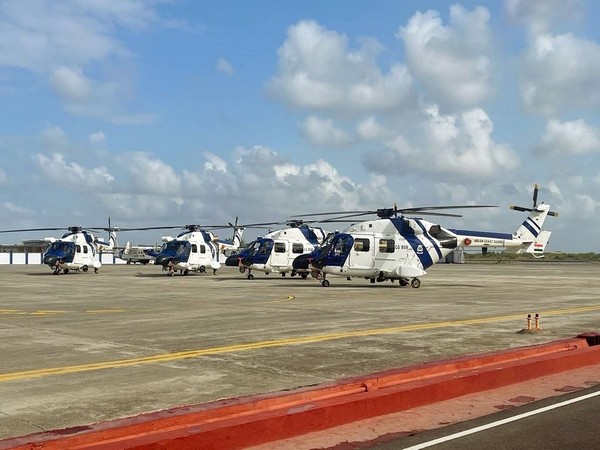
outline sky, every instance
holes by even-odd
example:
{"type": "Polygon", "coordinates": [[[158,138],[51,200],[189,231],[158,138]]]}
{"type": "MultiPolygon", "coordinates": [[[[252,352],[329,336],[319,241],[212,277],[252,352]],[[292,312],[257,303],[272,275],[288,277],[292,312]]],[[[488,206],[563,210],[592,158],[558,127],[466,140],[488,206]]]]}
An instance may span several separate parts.
{"type": "MultiPolygon", "coordinates": [[[[462,218],[428,218],[448,228],[514,232],[527,215],[508,209],[509,204],[531,207],[533,184],[540,184],[539,198],[560,214],[545,221],[552,235],[547,251],[599,252],[597,227],[600,217],[600,3],[580,0],[431,1],[359,0],[220,0],[0,0],[0,229],[108,225],[128,227],[226,224],[238,216],[241,223],[283,221],[295,214],[329,211],[441,205],[490,204],[498,208],[462,210],[462,218]]],[[[118,239],[151,244],[170,232],[122,232],[118,239]]],[[[1,244],[52,236],[52,232],[0,234],[1,244]]],[[[246,239],[261,232],[248,229],[246,239]]]]}

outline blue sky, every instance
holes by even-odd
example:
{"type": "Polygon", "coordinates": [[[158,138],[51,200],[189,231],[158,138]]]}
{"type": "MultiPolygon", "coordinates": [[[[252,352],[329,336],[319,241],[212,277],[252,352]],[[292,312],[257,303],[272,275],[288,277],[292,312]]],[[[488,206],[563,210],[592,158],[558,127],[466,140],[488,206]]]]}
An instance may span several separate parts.
{"type": "MultiPolygon", "coordinates": [[[[525,217],[507,208],[511,204],[530,206],[533,183],[541,185],[540,198],[561,214],[546,223],[553,233],[548,250],[598,251],[596,224],[600,218],[600,37],[597,25],[600,7],[596,2],[547,0],[465,1],[330,1],[54,0],[0,1],[0,229],[105,225],[110,215],[114,224],[125,227],[225,223],[238,215],[243,223],[283,220],[294,214],[335,209],[373,209],[397,204],[401,207],[444,204],[496,204],[496,209],[467,211],[462,219],[440,219],[442,226],[512,232],[525,217]]],[[[159,241],[161,232],[122,235],[121,240],[159,241]]],[[[2,235],[0,243],[42,237],[30,233],[2,235]]]]}

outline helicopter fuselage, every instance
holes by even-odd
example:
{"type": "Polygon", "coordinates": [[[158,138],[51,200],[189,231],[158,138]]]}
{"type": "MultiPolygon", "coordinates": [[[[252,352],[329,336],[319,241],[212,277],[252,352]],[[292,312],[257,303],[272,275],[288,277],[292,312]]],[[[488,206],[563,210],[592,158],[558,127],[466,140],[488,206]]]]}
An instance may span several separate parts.
{"type": "Polygon", "coordinates": [[[297,259],[294,266],[299,268],[305,265],[309,265],[312,275],[322,279],[325,286],[324,274],[331,274],[352,277],[357,276],[373,280],[371,281],[398,280],[405,286],[410,280],[426,274],[426,269],[448,255],[457,245],[457,238],[455,234],[436,224],[420,219],[397,218],[371,220],[358,223],[335,235],[308,255],[297,259]]]}
{"type": "Polygon", "coordinates": [[[284,277],[288,272],[293,276],[299,273],[303,278],[307,277],[309,271],[301,269],[296,270],[293,266],[293,261],[300,255],[309,253],[315,249],[324,238],[326,233],[320,228],[314,228],[303,226],[288,228],[274,231],[250,243],[237,254],[229,256],[226,261],[226,266],[238,266],[241,273],[248,271],[248,278],[253,279],[252,270],[257,270],[268,274],[272,272],[281,273],[284,277]]]}
{"type": "Polygon", "coordinates": [[[44,264],[53,269],[54,274],[59,274],[62,270],[65,274],[71,271],[80,271],[87,272],[89,268],[93,268],[96,273],[101,266],[100,261],[96,260],[96,248],[94,242],[94,238],[91,234],[84,232],[78,232],[74,233],[66,233],[61,239],[47,238],[50,243],[42,258],[44,264]]]}
{"type": "Polygon", "coordinates": [[[220,268],[220,264],[218,260],[218,246],[213,242],[214,238],[209,232],[198,230],[200,231],[183,232],[174,239],[170,237],[163,237],[162,239],[165,243],[155,259],[155,264],[163,266],[163,270],[168,270],[168,274],[172,276],[176,270],[186,275],[190,272],[205,272],[207,268],[212,268],[214,274],[220,268]]]}

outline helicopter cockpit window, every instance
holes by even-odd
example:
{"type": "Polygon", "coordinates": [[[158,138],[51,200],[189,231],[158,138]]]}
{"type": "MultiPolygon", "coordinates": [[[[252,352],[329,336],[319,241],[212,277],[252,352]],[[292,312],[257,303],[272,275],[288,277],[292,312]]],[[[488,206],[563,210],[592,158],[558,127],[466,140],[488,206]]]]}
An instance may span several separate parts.
{"type": "Polygon", "coordinates": [[[394,253],[395,247],[395,243],[393,239],[380,239],[379,242],[379,252],[382,253],[394,253]]]}
{"type": "Polygon", "coordinates": [[[338,236],[337,240],[334,244],[334,254],[340,256],[338,255],[342,255],[346,254],[351,246],[351,237],[346,235],[342,236],[338,236]]]}
{"type": "Polygon", "coordinates": [[[301,254],[304,252],[303,245],[302,243],[293,243],[292,246],[292,252],[295,254],[301,254]]]}
{"type": "Polygon", "coordinates": [[[363,238],[356,238],[354,241],[354,250],[358,252],[368,252],[370,249],[370,243],[369,239],[363,238]]]}
{"type": "Polygon", "coordinates": [[[285,253],[286,251],[286,244],[283,242],[275,242],[274,247],[274,251],[277,253],[285,253]]]}
{"type": "Polygon", "coordinates": [[[202,254],[206,253],[206,246],[204,245],[200,245],[200,253],[202,254]]]}
{"type": "Polygon", "coordinates": [[[61,253],[73,255],[76,251],[76,245],[72,242],[59,241],[55,241],[48,246],[47,252],[52,253],[61,253]]]}

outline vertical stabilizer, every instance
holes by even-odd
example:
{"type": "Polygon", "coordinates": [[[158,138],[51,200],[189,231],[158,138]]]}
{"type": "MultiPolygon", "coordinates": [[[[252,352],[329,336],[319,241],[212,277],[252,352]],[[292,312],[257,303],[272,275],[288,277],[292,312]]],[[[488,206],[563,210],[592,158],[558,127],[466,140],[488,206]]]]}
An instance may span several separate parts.
{"type": "Polygon", "coordinates": [[[532,209],[530,214],[517,230],[514,234],[514,237],[525,242],[535,241],[542,231],[543,224],[548,214],[550,206],[549,205],[541,204],[532,209]]]}

